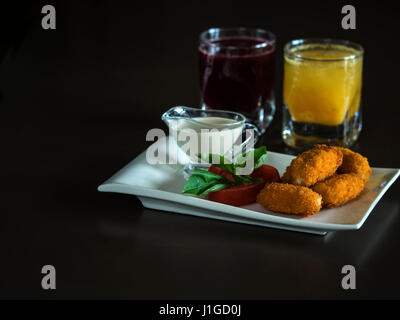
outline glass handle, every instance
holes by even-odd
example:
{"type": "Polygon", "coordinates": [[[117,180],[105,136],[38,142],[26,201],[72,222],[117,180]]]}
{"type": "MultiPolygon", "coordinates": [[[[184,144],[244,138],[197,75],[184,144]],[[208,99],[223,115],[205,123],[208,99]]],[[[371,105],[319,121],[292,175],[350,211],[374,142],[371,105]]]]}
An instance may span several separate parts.
{"type": "MultiPolygon", "coordinates": [[[[252,131],[251,135],[253,136],[253,141],[254,141],[251,146],[252,147],[257,143],[259,138],[261,135],[261,134],[258,128],[254,125],[250,123],[246,123],[245,126],[245,132],[247,132],[247,130],[252,130],[252,131]]],[[[252,138],[252,137],[250,137],[243,143],[245,143],[252,138]]]]}
{"type": "Polygon", "coordinates": [[[242,138],[244,133],[246,133],[246,137],[244,141],[242,139],[239,141],[243,141],[243,142],[234,146],[233,147],[231,151],[230,151],[232,155],[232,159],[236,158],[239,154],[246,152],[246,149],[253,148],[256,143],[261,135],[261,134],[258,128],[254,125],[250,123],[245,123],[244,128],[242,134],[242,138]]]}

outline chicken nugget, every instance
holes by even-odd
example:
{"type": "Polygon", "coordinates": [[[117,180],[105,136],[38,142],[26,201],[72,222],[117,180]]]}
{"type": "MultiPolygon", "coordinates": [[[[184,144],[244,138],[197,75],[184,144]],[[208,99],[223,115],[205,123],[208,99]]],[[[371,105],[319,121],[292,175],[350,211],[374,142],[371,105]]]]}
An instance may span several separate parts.
{"type": "Polygon", "coordinates": [[[317,145],[316,147],[302,153],[296,158],[292,160],[291,164],[287,167],[286,171],[282,177],[282,181],[296,185],[307,186],[307,187],[313,185],[319,181],[321,181],[334,174],[338,168],[342,163],[343,154],[338,148],[324,145],[317,145]]]}
{"type": "Polygon", "coordinates": [[[342,163],[337,172],[341,174],[348,173],[355,173],[361,176],[364,181],[368,181],[371,174],[371,169],[368,162],[368,159],[362,156],[361,154],[354,152],[347,148],[337,147],[343,154],[343,159],[342,163]]]}
{"type": "Polygon", "coordinates": [[[274,182],[266,185],[257,196],[257,202],[267,209],[272,211],[307,216],[315,214],[320,211],[322,203],[322,196],[306,187],[293,185],[285,183],[280,183],[274,182]]]}
{"type": "Polygon", "coordinates": [[[364,188],[365,184],[364,179],[360,175],[353,173],[346,174],[338,174],[331,177],[313,186],[313,190],[322,196],[323,202],[323,207],[330,208],[342,205],[355,198],[359,195],[364,188]]]}

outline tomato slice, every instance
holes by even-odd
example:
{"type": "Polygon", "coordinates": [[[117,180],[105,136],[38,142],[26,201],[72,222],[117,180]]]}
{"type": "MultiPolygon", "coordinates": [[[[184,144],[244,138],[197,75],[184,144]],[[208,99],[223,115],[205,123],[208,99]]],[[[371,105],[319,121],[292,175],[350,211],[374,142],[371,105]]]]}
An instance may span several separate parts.
{"type": "Polygon", "coordinates": [[[265,165],[260,166],[259,168],[255,169],[251,175],[252,178],[257,178],[261,179],[265,182],[268,183],[275,182],[279,182],[281,181],[280,176],[278,171],[275,167],[268,165],[263,164],[265,165]]]}
{"type": "Polygon", "coordinates": [[[219,175],[224,177],[233,182],[234,182],[234,180],[231,174],[231,173],[224,169],[222,169],[213,165],[212,164],[208,170],[208,171],[219,175]]]}
{"type": "MultiPolygon", "coordinates": [[[[261,179],[265,182],[280,182],[280,176],[278,171],[275,167],[268,165],[264,164],[258,168],[253,171],[251,175],[252,178],[257,178],[261,179]]],[[[229,180],[233,182],[234,180],[231,174],[226,170],[217,167],[213,165],[211,165],[208,171],[212,172],[219,175],[226,177],[229,180]]]]}
{"type": "MultiPolygon", "coordinates": [[[[263,183],[249,183],[242,185],[229,188],[214,192],[209,193],[208,198],[209,200],[235,206],[240,206],[250,204],[256,202],[256,198],[258,194],[264,187],[265,183],[276,182],[280,182],[280,176],[278,171],[275,167],[268,165],[263,165],[256,169],[255,169],[251,175],[252,178],[256,178],[260,179],[264,181],[263,183]]],[[[209,169],[209,171],[220,175],[225,177],[231,181],[234,181],[232,175],[226,170],[217,167],[213,165],[209,169]]]]}
{"type": "Polygon", "coordinates": [[[250,204],[255,202],[258,194],[264,187],[265,183],[251,183],[248,184],[237,186],[209,193],[208,198],[209,200],[229,205],[236,206],[240,206],[250,204]]]}

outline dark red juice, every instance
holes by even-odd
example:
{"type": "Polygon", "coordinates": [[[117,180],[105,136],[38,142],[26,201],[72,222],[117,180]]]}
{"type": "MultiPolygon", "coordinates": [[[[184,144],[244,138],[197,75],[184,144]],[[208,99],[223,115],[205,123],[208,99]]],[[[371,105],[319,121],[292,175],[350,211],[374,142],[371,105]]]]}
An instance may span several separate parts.
{"type": "Polygon", "coordinates": [[[203,102],[207,107],[211,108],[229,110],[246,113],[250,113],[254,112],[267,101],[271,98],[274,83],[275,69],[275,47],[274,43],[264,39],[257,38],[231,37],[212,40],[208,43],[200,45],[199,50],[199,61],[200,85],[203,102]]]}

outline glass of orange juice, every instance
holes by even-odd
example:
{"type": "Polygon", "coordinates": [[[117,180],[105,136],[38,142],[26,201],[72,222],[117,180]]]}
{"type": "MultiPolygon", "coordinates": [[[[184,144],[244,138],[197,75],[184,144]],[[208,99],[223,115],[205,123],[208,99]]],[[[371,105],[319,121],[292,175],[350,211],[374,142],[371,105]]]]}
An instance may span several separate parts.
{"type": "Polygon", "coordinates": [[[289,146],[300,149],[308,148],[320,143],[349,147],[357,140],[362,126],[361,111],[360,107],[362,80],[363,48],[359,45],[350,41],[327,39],[301,39],[288,42],[284,48],[283,125],[282,134],[284,142],[289,146]]]}

